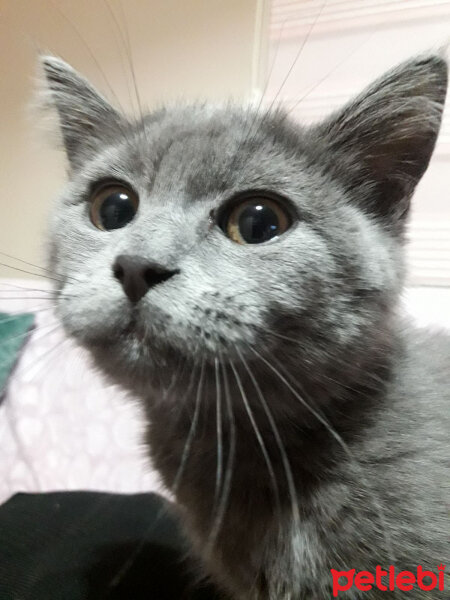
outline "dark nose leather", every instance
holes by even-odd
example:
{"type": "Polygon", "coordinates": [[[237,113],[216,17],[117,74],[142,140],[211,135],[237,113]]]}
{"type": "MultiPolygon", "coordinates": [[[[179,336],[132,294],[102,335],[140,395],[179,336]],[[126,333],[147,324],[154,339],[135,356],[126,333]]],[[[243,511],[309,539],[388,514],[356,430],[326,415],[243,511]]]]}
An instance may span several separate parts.
{"type": "Polygon", "coordinates": [[[170,270],[158,263],[148,260],[136,255],[119,255],[116,259],[113,266],[113,272],[114,276],[121,284],[125,293],[131,302],[136,303],[147,293],[149,289],[157,285],[166,281],[180,271],[178,270],[170,270]]]}

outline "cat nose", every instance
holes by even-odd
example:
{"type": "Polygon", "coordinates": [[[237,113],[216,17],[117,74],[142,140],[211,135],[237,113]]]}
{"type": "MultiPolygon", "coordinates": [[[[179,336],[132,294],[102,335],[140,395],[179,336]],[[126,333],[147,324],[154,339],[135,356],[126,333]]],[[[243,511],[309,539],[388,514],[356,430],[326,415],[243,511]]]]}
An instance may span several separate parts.
{"type": "Polygon", "coordinates": [[[170,270],[158,263],[148,260],[136,255],[118,255],[112,267],[114,277],[120,282],[125,293],[131,302],[136,303],[147,293],[149,289],[167,280],[180,271],[178,270],[170,270]]]}

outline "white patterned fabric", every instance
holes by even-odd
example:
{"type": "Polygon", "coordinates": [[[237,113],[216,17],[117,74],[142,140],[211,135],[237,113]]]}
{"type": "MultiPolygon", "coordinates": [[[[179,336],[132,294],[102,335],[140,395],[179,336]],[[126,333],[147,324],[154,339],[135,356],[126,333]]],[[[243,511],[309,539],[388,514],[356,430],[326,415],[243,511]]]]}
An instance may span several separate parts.
{"type": "Polygon", "coordinates": [[[0,407],[0,503],[17,491],[44,491],[78,489],[122,492],[161,491],[157,477],[148,460],[143,443],[143,424],[137,402],[116,387],[109,385],[92,367],[86,353],[65,337],[50,306],[46,293],[21,288],[49,289],[41,282],[2,280],[0,284],[0,312],[36,312],[36,327],[26,344],[7,387],[6,395],[0,407]]]}

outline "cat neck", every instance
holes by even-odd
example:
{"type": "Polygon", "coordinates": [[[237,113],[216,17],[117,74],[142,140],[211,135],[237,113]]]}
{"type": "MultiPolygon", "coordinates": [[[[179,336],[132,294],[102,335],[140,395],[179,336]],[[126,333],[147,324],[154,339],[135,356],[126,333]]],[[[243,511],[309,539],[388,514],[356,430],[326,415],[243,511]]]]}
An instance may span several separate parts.
{"type": "Polygon", "coordinates": [[[388,341],[346,370],[345,376],[332,366],[327,373],[308,373],[308,369],[287,360],[270,359],[254,364],[248,362],[204,365],[196,370],[190,367],[177,384],[168,389],[154,391],[145,403],[150,423],[149,442],[155,464],[169,489],[179,496],[189,498],[193,488],[201,492],[203,508],[211,510],[220,482],[227,468],[232,470],[233,487],[242,495],[244,488],[247,499],[254,493],[260,506],[265,496],[268,511],[273,512],[275,484],[279,489],[280,497],[288,502],[289,478],[286,474],[286,463],[291,470],[295,486],[304,495],[319,476],[338,462],[355,436],[361,436],[383,407],[386,387],[391,379],[396,358],[402,347],[395,335],[388,341]]]}

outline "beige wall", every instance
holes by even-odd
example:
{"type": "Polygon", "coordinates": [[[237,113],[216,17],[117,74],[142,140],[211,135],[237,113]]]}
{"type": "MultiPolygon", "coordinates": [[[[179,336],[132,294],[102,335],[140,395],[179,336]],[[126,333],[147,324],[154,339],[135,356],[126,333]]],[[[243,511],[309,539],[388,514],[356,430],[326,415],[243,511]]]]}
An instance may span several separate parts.
{"type": "MultiPolygon", "coordinates": [[[[130,66],[127,37],[128,33],[137,86],[143,104],[154,106],[166,100],[185,98],[203,98],[216,100],[231,97],[244,99],[249,97],[257,85],[261,68],[259,45],[264,25],[265,3],[261,0],[0,0],[0,224],[0,252],[5,252],[34,263],[42,264],[46,216],[64,178],[65,163],[62,155],[49,147],[35,133],[37,128],[30,118],[27,107],[31,99],[37,52],[41,50],[60,55],[83,73],[114,101],[112,89],[126,111],[138,110],[130,66]]],[[[0,266],[0,276],[24,276],[20,273],[0,266]]],[[[0,256],[0,262],[12,262],[0,256]]]]}

